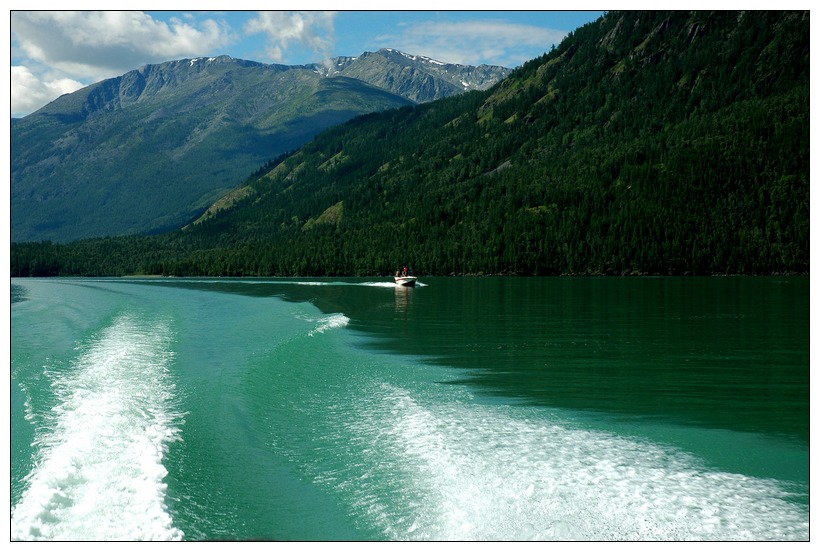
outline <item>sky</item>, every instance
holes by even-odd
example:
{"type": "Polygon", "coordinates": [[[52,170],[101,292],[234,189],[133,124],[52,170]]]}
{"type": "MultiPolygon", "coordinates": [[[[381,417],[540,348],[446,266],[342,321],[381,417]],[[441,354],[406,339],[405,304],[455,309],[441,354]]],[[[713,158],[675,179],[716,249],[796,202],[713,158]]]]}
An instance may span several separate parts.
{"type": "MultiPolygon", "coordinates": [[[[128,11],[127,6],[121,11],[51,11],[38,6],[39,0],[24,2],[13,0],[10,13],[10,116],[23,117],[63,94],[149,64],[178,59],[223,55],[260,62],[293,65],[320,62],[338,56],[353,56],[387,47],[445,62],[471,65],[490,64],[513,68],[548,51],[573,30],[602,16],[603,11],[538,11],[524,8],[511,11],[463,11],[455,9],[432,11],[378,11],[365,8],[369,3],[348,0],[343,11],[150,11],[128,11]]],[[[419,0],[406,7],[447,6],[447,2],[419,0]]],[[[170,4],[184,8],[186,3],[201,9],[214,2],[203,1],[195,3],[177,1],[170,4]]],[[[315,0],[302,0],[298,6],[311,8],[315,0]]],[[[395,5],[388,1],[368,5],[395,5]]],[[[241,8],[243,0],[229,4],[241,8]]],[[[223,9],[228,3],[218,2],[223,9]]]]}

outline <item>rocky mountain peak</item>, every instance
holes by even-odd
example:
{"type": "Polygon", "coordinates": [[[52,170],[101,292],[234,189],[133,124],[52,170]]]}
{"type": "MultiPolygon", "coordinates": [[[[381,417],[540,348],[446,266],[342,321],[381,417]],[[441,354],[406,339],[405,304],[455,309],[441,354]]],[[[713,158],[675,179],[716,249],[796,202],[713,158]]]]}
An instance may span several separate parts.
{"type": "Polygon", "coordinates": [[[487,65],[473,66],[442,62],[429,57],[407,53],[391,48],[383,48],[375,52],[366,52],[356,57],[338,57],[331,60],[326,64],[312,64],[313,69],[326,76],[344,76],[359,79],[419,103],[431,101],[466,91],[487,89],[505,78],[512,70],[504,67],[487,65]]]}

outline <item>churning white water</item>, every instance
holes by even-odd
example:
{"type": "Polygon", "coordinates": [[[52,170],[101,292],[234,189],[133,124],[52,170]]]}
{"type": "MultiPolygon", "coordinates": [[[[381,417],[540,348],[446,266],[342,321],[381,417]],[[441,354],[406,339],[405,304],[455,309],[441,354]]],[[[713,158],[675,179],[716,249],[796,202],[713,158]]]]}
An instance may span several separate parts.
{"type": "Polygon", "coordinates": [[[525,416],[527,410],[452,400],[448,403],[424,401],[405,389],[386,384],[370,390],[372,399],[361,404],[356,415],[340,417],[365,462],[316,476],[318,481],[355,495],[356,506],[380,526],[390,540],[713,540],[799,540],[808,538],[808,519],[797,505],[788,501],[788,492],[776,481],[711,470],[690,455],[658,444],[576,427],[543,415],[525,416]]]}
{"type": "Polygon", "coordinates": [[[172,334],[168,326],[160,321],[146,322],[123,314],[86,344],[79,345],[79,354],[71,366],[50,371],[55,399],[45,428],[40,430],[35,442],[35,467],[27,477],[27,489],[11,514],[11,537],[16,540],[178,540],[184,536],[173,525],[165,504],[166,470],[162,463],[168,444],[178,438],[181,415],[174,410],[174,386],[168,375],[172,334]]]}

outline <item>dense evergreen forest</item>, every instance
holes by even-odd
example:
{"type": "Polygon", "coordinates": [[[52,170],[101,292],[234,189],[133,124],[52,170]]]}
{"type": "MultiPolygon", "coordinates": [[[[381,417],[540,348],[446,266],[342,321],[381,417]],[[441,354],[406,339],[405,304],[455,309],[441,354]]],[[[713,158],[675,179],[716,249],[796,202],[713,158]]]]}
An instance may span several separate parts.
{"type": "Polygon", "coordinates": [[[12,244],[12,276],[160,274],[164,275],[287,276],[386,275],[408,262],[421,274],[507,274],[530,275],[591,274],[746,274],[809,273],[809,12],[720,12],[612,12],[572,33],[554,50],[523,65],[493,89],[361,117],[329,130],[299,150],[268,163],[202,217],[181,230],[159,235],[85,240],[69,244],[37,243],[12,244]]]}

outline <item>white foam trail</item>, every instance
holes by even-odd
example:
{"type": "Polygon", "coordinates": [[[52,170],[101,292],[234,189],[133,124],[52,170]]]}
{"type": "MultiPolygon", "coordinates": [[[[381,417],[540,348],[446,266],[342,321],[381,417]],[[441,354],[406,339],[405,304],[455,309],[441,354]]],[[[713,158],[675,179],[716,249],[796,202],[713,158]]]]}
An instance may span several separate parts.
{"type": "Polygon", "coordinates": [[[101,541],[106,540],[181,540],[184,534],[175,528],[165,506],[166,470],[162,463],[168,444],[178,438],[181,415],[172,409],[174,388],[166,372],[173,358],[170,349],[172,334],[166,324],[140,324],[126,315],[118,319],[90,343],[80,348],[84,351],[69,372],[54,373],[53,385],[58,402],[49,415],[48,427],[39,432],[34,444],[37,449],[34,468],[27,478],[27,488],[11,513],[11,537],[15,540],[101,541]]]}
{"type": "MultiPolygon", "coordinates": [[[[397,287],[393,280],[386,281],[364,282],[325,281],[299,280],[263,280],[255,281],[251,280],[243,283],[260,284],[280,284],[310,286],[355,286],[382,287],[393,288],[397,287]]],[[[417,280],[416,287],[424,287],[427,285],[417,280]]]]}
{"type": "MultiPolygon", "coordinates": [[[[410,288],[399,286],[394,282],[366,282],[357,285],[372,287],[393,288],[399,288],[405,290],[410,288]]],[[[428,285],[417,280],[415,287],[425,287],[428,285]]]]}
{"type": "Polygon", "coordinates": [[[707,469],[690,455],[654,444],[550,422],[542,416],[523,417],[527,410],[459,402],[424,404],[405,390],[384,384],[356,415],[342,418],[367,459],[339,473],[324,473],[316,481],[335,486],[354,498],[354,507],[376,523],[390,540],[660,540],[664,541],[803,540],[809,539],[808,510],[788,500],[789,493],[776,481],[707,469]]]}
{"type": "Polygon", "coordinates": [[[328,330],[337,328],[346,327],[349,323],[349,318],[340,313],[336,313],[319,319],[315,328],[309,332],[308,336],[313,336],[320,333],[323,333],[328,330]]]}
{"type": "MultiPolygon", "coordinates": [[[[227,282],[244,285],[287,285],[310,286],[359,286],[393,288],[397,287],[394,281],[360,282],[329,281],[319,280],[307,280],[269,279],[224,279],[220,278],[206,279],[191,279],[187,278],[183,281],[187,283],[208,284],[224,284],[227,282]]],[[[144,283],[157,284],[170,283],[177,284],[179,280],[172,278],[129,278],[128,282],[135,283],[144,283]]],[[[417,280],[415,287],[425,287],[428,285],[417,280]]]]}

